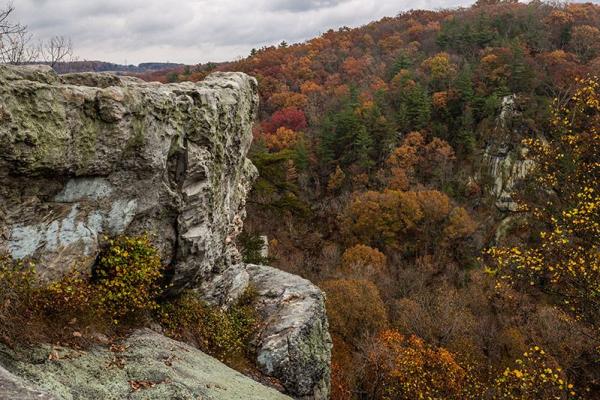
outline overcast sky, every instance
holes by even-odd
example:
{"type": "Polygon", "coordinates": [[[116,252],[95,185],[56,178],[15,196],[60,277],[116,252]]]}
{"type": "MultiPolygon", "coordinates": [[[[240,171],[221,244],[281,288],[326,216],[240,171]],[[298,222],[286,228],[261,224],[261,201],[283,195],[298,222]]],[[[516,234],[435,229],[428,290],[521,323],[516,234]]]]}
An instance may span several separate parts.
{"type": "MultiPolygon", "coordinates": [[[[311,38],[332,28],[343,26],[358,26],[385,16],[395,16],[399,11],[415,8],[433,9],[472,4],[473,0],[250,0],[11,0],[16,9],[15,19],[26,25],[37,38],[45,38],[55,35],[66,35],[72,38],[76,54],[80,59],[109,61],[118,63],[163,62],[169,61],[193,64],[201,62],[231,60],[248,54],[251,48],[278,43],[283,40],[291,43],[311,38]]],[[[0,0],[1,5],[8,0],[0,0]]]]}

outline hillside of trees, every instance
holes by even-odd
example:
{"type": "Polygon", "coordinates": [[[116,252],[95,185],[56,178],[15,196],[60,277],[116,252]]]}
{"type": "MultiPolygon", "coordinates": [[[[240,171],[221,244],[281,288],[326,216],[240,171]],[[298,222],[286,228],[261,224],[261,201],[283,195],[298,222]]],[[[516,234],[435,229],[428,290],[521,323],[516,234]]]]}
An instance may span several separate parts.
{"type": "Polygon", "coordinates": [[[164,81],[199,80],[212,71],[244,71],[258,78],[261,96],[260,122],[256,125],[252,159],[261,173],[249,201],[248,219],[241,240],[247,261],[261,263],[259,234],[269,237],[270,264],[316,281],[328,296],[328,313],[333,341],[333,399],[550,399],[597,398],[600,394],[600,197],[600,5],[489,0],[465,9],[405,12],[355,29],[341,28],[301,44],[285,44],[253,50],[250,56],[237,62],[149,74],[144,78],[164,81]],[[484,153],[497,138],[504,98],[514,95],[519,119],[507,128],[512,149],[523,145],[535,166],[515,190],[516,211],[501,210],[496,206],[484,153]]]}
{"type": "Polygon", "coordinates": [[[100,61],[90,61],[86,60],[82,61],[77,60],[75,61],[68,61],[56,63],[53,67],[59,74],[67,73],[90,72],[106,72],[130,74],[141,73],[164,72],[166,70],[171,71],[174,69],[185,67],[181,64],[173,63],[163,63],[159,62],[151,63],[141,63],[138,65],[128,65],[118,64],[100,61]]]}

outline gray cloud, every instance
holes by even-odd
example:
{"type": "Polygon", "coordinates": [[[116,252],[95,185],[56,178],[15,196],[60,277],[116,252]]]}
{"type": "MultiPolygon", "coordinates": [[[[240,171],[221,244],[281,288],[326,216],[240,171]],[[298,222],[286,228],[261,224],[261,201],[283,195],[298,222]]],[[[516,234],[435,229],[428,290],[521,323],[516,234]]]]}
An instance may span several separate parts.
{"type": "Polygon", "coordinates": [[[472,0],[219,0],[13,0],[16,10],[15,18],[29,26],[31,32],[41,40],[57,34],[71,36],[79,59],[96,59],[117,62],[169,61],[191,63],[231,60],[248,54],[251,48],[278,43],[283,40],[295,42],[314,37],[331,28],[342,26],[357,26],[385,16],[392,16],[403,10],[414,8],[433,8],[449,7],[470,4],[472,0]]]}
{"type": "Polygon", "coordinates": [[[328,8],[336,6],[342,3],[350,1],[351,0],[283,0],[279,1],[272,2],[271,9],[274,10],[281,10],[299,12],[318,9],[323,8],[328,8]]]}

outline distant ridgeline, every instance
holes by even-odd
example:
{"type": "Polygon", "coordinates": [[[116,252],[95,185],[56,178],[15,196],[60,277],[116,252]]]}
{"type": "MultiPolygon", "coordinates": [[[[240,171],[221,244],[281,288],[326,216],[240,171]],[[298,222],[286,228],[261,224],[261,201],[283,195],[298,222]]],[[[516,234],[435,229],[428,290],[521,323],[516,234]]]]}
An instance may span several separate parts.
{"type": "Polygon", "coordinates": [[[68,73],[91,72],[103,72],[126,73],[132,73],[134,74],[170,70],[183,67],[183,64],[173,63],[148,62],[137,65],[128,65],[118,64],[100,61],[72,61],[70,62],[63,62],[57,63],[54,67],[55,71],[60,74],[68,73]]]}

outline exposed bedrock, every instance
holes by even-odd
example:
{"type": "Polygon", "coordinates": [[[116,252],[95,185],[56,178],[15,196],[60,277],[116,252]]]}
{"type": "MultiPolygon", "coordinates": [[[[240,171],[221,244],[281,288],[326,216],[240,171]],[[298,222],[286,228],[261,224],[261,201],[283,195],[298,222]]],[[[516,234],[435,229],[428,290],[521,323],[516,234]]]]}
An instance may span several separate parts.
{"type": "Polygon", "coordinates": [[[526,125],[522,120],[518,105],[518,99],[516,95],[502,97],[501,111],[496,120],[496,124],[488,138],[483,157],[484,174],[489,176],[491,181],[488,188],[491,194],[496,200],[495,205],[502,212],[514,212],[518,210],[518,206],[513,197],[513,192],[517,184],[528,176],[535,167],[535,162],[528,157],[528,148],[521,144],[521,140],[530,134],[526,125]]]}
{"type": "Polygon", "coordinates": [[[172,399],[183,400],[207,399],[214,400],[286,400],[291,398],[273,389],[264,386],[222,364],[217,360],[190,346],[146,329],[134,332],[121,346],[118,351],[105,345],[99,345],[85,351],[77,351],[67,348],[46,346],[25,352],[16,353],[0,348],[0,360],[24,379],[18,378],[0,368],[0,398],[14,400],[72,400],[76,399],[89,400],[168,400],[172,399]],[[4,393],[11,396],[2,397],[4,393]]]}
{"type": "Polygon", "coordinates": [[[50,280],[73,267],[88,268],[92,265],[105,235],[148,233],[159,247],[165,261],[174,267],[173,283],[176,290],[191,286],[227,265],[238,255],[232,242],[242,223],[245,198],[257,170],[245,156],[251,142],[251,127],[258,104],[255,80],[241,73],[214,74],[200,84],[186,83],[165,85],[143,82],[137,79],[95,74],[57,76],[46,67],[18,68],[2,66],[0,70],[0,178],[3,184],[0,190],[0,225],[2,229],[0,248],[6,250],[15,258],[33,257],[39,260],[39,274],[50,280]]]}

